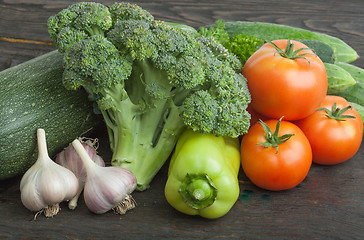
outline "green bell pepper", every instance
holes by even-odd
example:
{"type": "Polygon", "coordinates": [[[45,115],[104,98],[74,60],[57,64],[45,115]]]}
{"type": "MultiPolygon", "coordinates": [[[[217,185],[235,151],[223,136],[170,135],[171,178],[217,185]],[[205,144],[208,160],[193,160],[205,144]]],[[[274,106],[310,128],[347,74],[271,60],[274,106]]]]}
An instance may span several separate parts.
{"type": "Polygon", "coordinates": [[[221,217],[227,213],[233,206],[237,200],[240,192],[238,178],[238,174],[240,166],[240,147],[238,139],[226,137],[217,137],[211,134],[203,134],[195,132],[191,130],[186,130],[178,140],[175,150],[172,155],[168,172],[168,178],[165,187],[165,196],[169,204],[180,212],[190,215],[199,215],[203,217],[212,219],[221,217]]]}

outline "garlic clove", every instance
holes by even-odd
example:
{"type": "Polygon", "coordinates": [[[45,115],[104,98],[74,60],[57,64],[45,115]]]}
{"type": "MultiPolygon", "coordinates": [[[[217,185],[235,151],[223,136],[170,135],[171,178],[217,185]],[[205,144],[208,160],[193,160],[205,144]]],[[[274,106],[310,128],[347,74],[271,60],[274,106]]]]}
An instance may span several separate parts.
{"type": "MultiPolygon", "coordinates": [[[[79,181],[79,189],[76,195],[69,201],[68,205],[69,209],[74,210],[77,206],[79,197],[84,188],[86,177],[86,170],[84,166],[83,162],[74,148],[71,144],[58,154],[57,155],[55,161],[62,166],[63,166],[70,170],[75,174],[79,181]]],[[[96,149],[97,139],[93,140],[84,138],[79,138],[79,140],[91,159],[99,166],[105,166],[105,162],[97,153],[96,149]]]]}
{"type": "MultiPolygon", "coordinates": [[[[49,158],[46,143],[45,131],[42,129],[37,129],[38,153],[38,158],[34,165],[30,168],[27,171],[23,176],[20,183],[21,201],[26,208],[32,211],[39,211],[40,213],[44,212],[45,216],[51,217],[57,214],[59,210],[59,203],[66,200],[70,200],[78,192],[78,181],[75,175],[69,170],[57,164],[49,158]]],[[[36,216],[40,214],[37,212],[36,216]]]]}
{"type": "Polygon", "coordinates": [[[21,189],[21,200],[24,206],[31,211],[38,211],[42,209],[47,207],[47,205],[42,199],[40,196],[40,194],[34,194],[37,193],[36,184],[29,183],[28,185],[24,184],[23,182],[23,186],[27,186],[22,188],[21,189]]]}
{"type": "MultiPolygon", "coordinates": [[[[88,175],[84,190],[84,196],[85,202],[89,209],[93,212],[99,214],[104,213],[112,209],[119,204],[121,204],[120,208],[125,199],[125,205],[127,202],[131,202],[127,207],[124,211],[124,213],[128,210],[135,207],[134,201],[130,195],[135,189],[137,184],[135,176],[128,170],[124,168],[118,167],[97,167],[97,171],[93,172],[95,174],[88,175]],[[133,206],[128,206],[131,204],[133,206]]],[[[122,210],[119,210],[122,215],[122,210]]]]}
{"type": "Polygon", "coordinates": [[[72,143],[72,144],[82,160],[85,166],[87,174],[84,190],[84,196],[85,202],[90,211],[99,214],[104,213],[112,209],[117,213],[122,214],[135,207],[135,202],[130,194],[136,189],[137,183],[136,178],[130,170],[120,167],[101,167],[91,160],[85,149],[81,145],[80,141],[76,139],[72,143]]]}
{"type": "MultiPolygon", "coordinates": [[[[55,162],[65,167],[70,170],[75,174],[77,178],[84,182],[86,177],[86,171],[84,167],[84,165],[78,154],[72,145],[71,143],[70,145],[61,152],[56,156],[55,162]]],[[[82,137],[78,139],[87,152],[90,158],[97,164],[101,166],[105,166],[105,163],[103,159],[98,155],[97,154],[96,147],[95,147],[97,140],[93,141],[89,139],[85,141],[84,142],[82,137]]]]}
{"type": "Polygon", "coordinates": [[[42,194],[44,201],[49,205],[53,203],[59,203],[66,200],[69,200],[75,196],[78,190],[78,181],[74,174],[69,170],[57,164],[50,160],[48,166],[44,166],[44,171],[40,172],[41,176],[37,177],[39,189],[42,194]]]}

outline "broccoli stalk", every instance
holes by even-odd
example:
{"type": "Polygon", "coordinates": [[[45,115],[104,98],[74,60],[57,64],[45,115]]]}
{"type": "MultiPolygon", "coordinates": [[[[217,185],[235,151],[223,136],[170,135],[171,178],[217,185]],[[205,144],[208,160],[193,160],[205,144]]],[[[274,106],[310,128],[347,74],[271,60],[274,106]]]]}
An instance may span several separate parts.
{"type": "MultiPolygon", "coordinates": [[[[116,111],[114,109],[102,110],[103,117],[109,130],[110,142],[113,151],[112,162],[113,165],[126,167],[136,175],[138,180],[138,190],[144,190],[148,185],[169,156],[172,151],[176,141],[185,126],[180,115],[181,109],[175,105],[171,98],[164,98],[149,100],[144,103],[153,102],[153,106],[140,106],[140,99],[151,97],[144,93],[145,85],[155,82],[165,82],[163,87],[164,95],[170,94],[172,88],[166,80],[165,72],[151,67],[145,61],[138,64],[144,66],[133,66],[133,73],[127,82],[134,84],[127,87],[135,103],[133,103],[131,97],[117,103],[115,107],[116,111]],[[139,77],[144,74],[143,78],[139,77]]],[[[117,95],[122,89],[115,90],[116,97],[109,93],[108,97],[117,98],[117,95]]]]}
{"type": "Polygon", "coordinates": [[[142,120],[137,119],[127,126],[119,121],[117,124],[112,123],[118,130],[112,134],[113,144],[115,150],[113,156],[112,164],[125,167],[132,171],[137,176],[138,182],[138,190],[142,190],[146,189],[153,178],[169,156],[172,151],[176,141],[184,127],[183,122],[180,117],[178,108],[175,106],[171,106],[170,113],[165,119],[166,123],[164,126],[158,126],[158,124],[151,124],[147,119],[150,115],[153,121],[158,115],[150,113],[142,116],[142,120]],[[158,135],[157,141],[155,139],[158,135]]]}
{"type": "Polygon", "coordinates": [[[113,154],[111,164],[127,168],[135,174],[138,182],[138,190],[145,190],[172,152],[178,138],[185,128],[191,128],[195,131],[223,136],[237,137],[247,132],[250,116],[246,110],[250,100],[246,80],[241,73],[241,62],[216,41],[194,34],[184,28],[175,27],[162,21],[155,20],[150,13],[136,5],[125,3],[116,3],[108,7],[98,3],[82,2],[70,6],[48,19],[49,34],[58,48],[64,55],[63,85],[68,89],[84,88],[96,103],[105,121],[113,154]]]}

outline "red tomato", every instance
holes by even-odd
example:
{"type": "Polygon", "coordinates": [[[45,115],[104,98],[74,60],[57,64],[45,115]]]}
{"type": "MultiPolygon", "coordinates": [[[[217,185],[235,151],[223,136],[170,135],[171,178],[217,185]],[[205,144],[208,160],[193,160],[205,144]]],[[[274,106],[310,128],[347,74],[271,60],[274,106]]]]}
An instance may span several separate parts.
{"type": "MultiPolygon", "coordinates": [[[[326,69],[322,61],[311,50],[307,49],[302,50],[297,54],[306,54],[299,58],[291,58],[282,57],[271,44],[266,43],[259,49],[248,59],[243,68],[243,75],[247,78],[248,86],[252,99],[251,106],[258,112],[270,118],[278,119],[283,115],[285,120],[297,120],[306,117],[314,112],[323,100],[326,94],[328,86],[326,69]]],[[[288,40],[274,40],[273,43],[282,50],[286,49],[288,40]]],[[[299,42],[290,40],[294,45],[292,50],[297,50],[303,48],[307,48],[307,46],[299,42]]]]}
{"type": "MultiPolygon", "coordinates": [[[[356,117],[354,118],[343,118],[342,121],[330,118],[324,110],[318,110],[306,118],[296,122],[296,123],[302,130],[310,141],[313,154],[313,162],[324,165],[329,165],[341,163],[351,158],[359,149],[363,138],[363,125],[361,117],[355,109],[350,108],[341,114],[356,117]]],[[[338,109],[343,109],[351,105],[343,98],[338,96],[326,96],[325,100],[321,104],[320,108],[326,108],[331,111],[335,102],[338,109]]]]}
{"type": "MultiPolygon", "coordinates": [[[[307,175],[312,163],[312,154],[310,144],[308,140],[304,134],[297,126],[290,122],[286,121],[281,121],[279,131],[277,136],[281,136],[287,134],[295,134],[286,141],[278,145],[278,153],[276,147],[266,147],[258,144],[263,143],[267,141],[265,132],[263,126],[258,122],[250,128],[247,134],[243,136],[241,144],[241,159],[242,167],[247,177],[256,185],[261,188],[274,191],[284,190],[292,188],[302,182],[307,175]]],[[[276,132],[276,125],[278,121],[274,119],[265,122],[272,132],[276,132]]]]}

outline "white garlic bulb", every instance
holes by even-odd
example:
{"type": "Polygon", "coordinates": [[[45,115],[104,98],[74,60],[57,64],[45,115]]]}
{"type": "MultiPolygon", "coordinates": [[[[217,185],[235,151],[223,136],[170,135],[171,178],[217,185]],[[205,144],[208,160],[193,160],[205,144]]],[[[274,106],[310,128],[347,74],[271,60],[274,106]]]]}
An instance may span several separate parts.
{"type": "MultiPolygon", "coordinates": [[[[70,170],[75,174],[79,181],[79,188],[78,192],[73,199],[69,200],[68,207],[73,210],[77,207],[78,200],[80,195],[83,190],[86,179],[86,170],[84,166],[83,162],[74,148],[71,144],[67,147],[56,156],[55,162],[66,168],[70,170]]],[[[79,140],[93,162],[100,166],[105,166],[104,160],[97,154],[96,149],[96,140],[92,141],[91,139],[84,140],[80,137],[79,140]]]]}
{"type": "Polygon", "coordinates": [[[46,137],[44,129],[37,129],[38,153],[38,159],[31,168],[29,168],[22,178],[20,183],[21,201],[26,208],[32,211],[38,211],[35,217],[40,213],[44,213],[45,217],[52,217],[58,213],[59,209],[59,203],[63,202],[63,201],[72,199],[76,194],[78,190],[78,181],[75,175],[69,170],[59,165],[49,158],[47,148],[46,137]]]}
{"type": "Polygon", "coordinates": [[[84,196],[85,202],[90,211],[99,214],[104,213],[112,209],[117,213],[121,214],[125,214],[125,212],[135,207],[135,202],[130,194],[134,191],[137,185],[137,181],[135,176],[130,170],[120,167],[101,167],[91,160],[85,149],[83,147],[79,140],[76,139],[71,143],[83,161],[87,174],[84,190],[84,196]]]}

